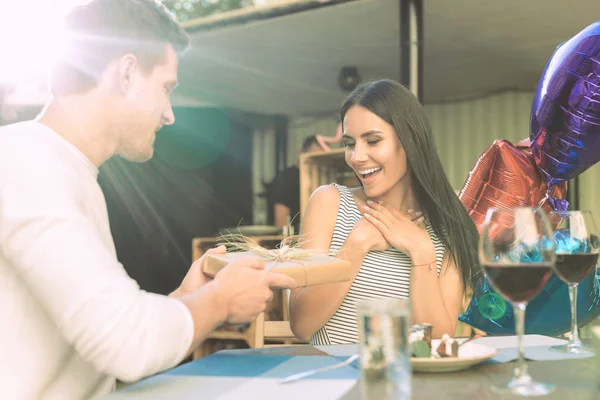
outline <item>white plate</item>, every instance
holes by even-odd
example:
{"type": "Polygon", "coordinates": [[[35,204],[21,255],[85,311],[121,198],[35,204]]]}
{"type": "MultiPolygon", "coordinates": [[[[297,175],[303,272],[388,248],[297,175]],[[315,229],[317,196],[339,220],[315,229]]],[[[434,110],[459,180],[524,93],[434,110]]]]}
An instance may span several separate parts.
{"type": "MultiPolygon", "coordinates": [[[[491,358],[497,354],[497,349],[486,346],[469,342],[459,347],[458,357],[454,358],[411,358],[412,370],[416,372],[451,372],[464,370],[481,363],[491,358]]],[[[434,349],[439,346],[440,339],[435,339],[431,341],[434,349]]]]}

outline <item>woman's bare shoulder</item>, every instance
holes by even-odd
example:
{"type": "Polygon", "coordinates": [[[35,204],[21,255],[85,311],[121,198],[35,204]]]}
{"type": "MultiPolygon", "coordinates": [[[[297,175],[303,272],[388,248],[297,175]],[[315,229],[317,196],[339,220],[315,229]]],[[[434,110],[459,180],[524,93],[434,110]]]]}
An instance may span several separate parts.
{"type": "Polygon", "coordinates": [[[302,221],[301,232],[304,238],[310,243],[310,247],[325,250],[329,249],[337,217],[337,212],[340,202],[340,194],[337,188],[332,185],[324,185],[316,189],[312,194],[308,202],[302,221]]]}
{"type": "Polygon", "coordinates": [[[329,207],[339,207],[340,197],[340,193],[338,189],[333,185],[322,185],[315,190],[310,197],[309,202],[309,206],[315,205],[315,206],[331,208],[329,207]]]}

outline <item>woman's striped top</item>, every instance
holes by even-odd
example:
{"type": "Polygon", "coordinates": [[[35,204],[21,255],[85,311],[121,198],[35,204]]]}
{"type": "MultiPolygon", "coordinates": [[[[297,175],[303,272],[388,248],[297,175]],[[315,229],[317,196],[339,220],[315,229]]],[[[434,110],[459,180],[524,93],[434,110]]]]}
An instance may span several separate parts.
{"type": "MultiPolygon", "coordinates": [[[[358,326],[356,314],[356,303],[361,300],[371,298],[409,298],[409,292],[411,269],[411,260],[407,255],[392,248],[384,251],[372,251],[367,253],[360,270],[340,307],[326,324],[314,334],[310,341],[311,345],[324,345],[358,343],[358,326]]],[[[355,225],[362,216],[350,191],[347,187],[335,184],[340,193],[340,202],[329,253],[334,256],[340,249],[355,225]]],[[[435,246],[438,276],[440,272],[445,248],[429,224],[427,230],[435,246]]]]}

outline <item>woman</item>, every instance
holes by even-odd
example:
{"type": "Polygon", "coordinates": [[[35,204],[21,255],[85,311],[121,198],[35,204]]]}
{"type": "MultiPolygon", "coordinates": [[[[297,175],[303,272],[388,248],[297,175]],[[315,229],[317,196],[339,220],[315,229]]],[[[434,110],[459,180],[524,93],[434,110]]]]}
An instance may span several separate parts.
{"type": "Polygon", "coordinates": [[[291,326],[296,336],[316,345],[358,343],[356,301],[367,298],[411,298],[413,323],[432,323],[434,338],[447,333],[453,336],[465,291],[469,287],[473,287],[480,275],[477,263],[477,247],[478,235],[474,225],[449,183],[436,150],[424,109],[410,91],[394,81],[380,80],[361,85],[350,95],[341,108],[346,161],[360,180],[362,186],[352,189],[337,185],[322,186],[311,195],[303,220],[302,233],[307,247],[329,252],[350,261],[353,278],[351,282],[310,287],[294,290],[290,299],[291,326]]]}

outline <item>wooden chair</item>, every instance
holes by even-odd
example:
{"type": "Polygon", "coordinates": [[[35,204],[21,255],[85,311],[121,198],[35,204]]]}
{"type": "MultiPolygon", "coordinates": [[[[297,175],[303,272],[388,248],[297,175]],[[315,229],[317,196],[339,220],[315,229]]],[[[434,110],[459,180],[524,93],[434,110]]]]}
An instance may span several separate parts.
{"type": "Polygon", "coordinates": [[[291,330],[289,321],[264,321],[264,313],[261,313],[254,323],[255,327],[253,337],[253,342],[251,346],[253,348],[259,348],[273,346],[270,344],[265,344],[265,341],[276,341],[280,342],[284,345],[292,344],[295,337],[291,330]]]}
{"type": "Polygon", "coordinates": [[[307,343],[296,338],[291,329],[289,319],[289,290],[282,291],[282,299],[281,299],[283,319],[280,321],[266,321],[264,318],[264,313],[259,315],[255,322],[254,341],[254,347],[256,348],[276,346],[296,344],[305,344],[307,343]],[[283,343],[279,344],[265,344],[266,341],[270,342],[274,341],[283,343]]]}

